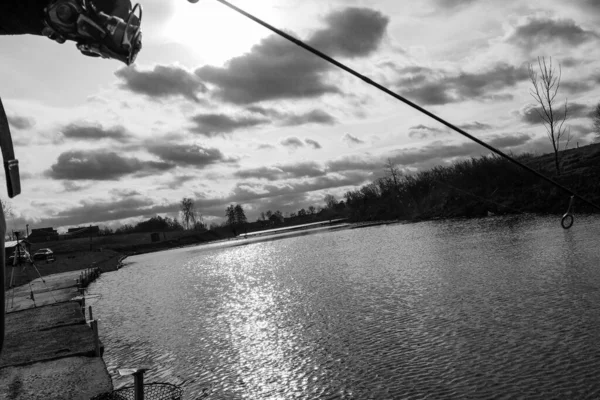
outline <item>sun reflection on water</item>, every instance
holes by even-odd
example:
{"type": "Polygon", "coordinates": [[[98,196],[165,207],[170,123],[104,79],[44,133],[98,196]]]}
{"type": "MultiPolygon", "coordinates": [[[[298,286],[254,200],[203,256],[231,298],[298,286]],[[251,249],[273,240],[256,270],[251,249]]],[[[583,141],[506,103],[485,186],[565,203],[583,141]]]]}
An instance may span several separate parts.
{"type": "Polygon", "coordinates": [[[556,221],[498,219],[433,222],[342,231],[228,248],[185,249],[134,258],[136,265],[102,277],[90,290],[101,295],[95,314],[102,318],[101,337],[106,346],[105,360],[110,369],[135,366],[148,361],[153,369],[149,376],[184,384],[187,399],[295,399],[442,398],[494,398],[499,392],[509,397],[544,398],[600,398],[600,386],[594,372],[600,365],[599,331],[600,323],[600,254],[595,244],[600,234],[598,219],[583,220],[573,232],[552,229],[556,221]]]}

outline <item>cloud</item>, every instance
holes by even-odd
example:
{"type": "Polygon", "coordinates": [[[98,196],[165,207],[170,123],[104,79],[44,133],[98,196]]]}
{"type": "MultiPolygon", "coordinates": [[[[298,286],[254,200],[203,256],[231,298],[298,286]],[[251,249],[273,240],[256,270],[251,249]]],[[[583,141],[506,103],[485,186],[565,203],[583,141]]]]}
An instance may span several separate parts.
{"type": "Polygon", "coordinates": [[[186,183],[193,180],[198,178],[197,176],[193,175],[179,175],[174,177],[167,183],[162,187],[160,188],[165,189],[179,189],[185,186],[186,183]]]}
{"type": "Polygon", "coordinates": [[[198,168],[205,168],[211,165],[222,163],[230,163],[237,160],[225,157],[219,149],[203,147],[195,144],[189,145],[166,143],[149,145],[148,151],[157,156],[164,162],[169,163],[173,163],[178,165],[191,166],[198,168]]]}
{"type": "Polygon", "coordinates": [[[283,126],[296,126],[313,123],[316,124],[333,125],[338,121],[332,115],[322,110],[316,109],[303,113],[297,114],[295,113],[283,112],[273,108],[267,108],[259,106],[251,106],[246,107],[246,111],[266,117],[268,117],[272,122],[277,123],[283,126]]]}
{"type": "Polygon", "coordinates": [[[250,117],[234,117],[223,114],[208,113],[210,114],[199,114],[191,118],[191,121],[196,125],[189,130],[192,132],[211,137],[232,132],[239,129],[255,127],[269,122],[269,119],[250,117]]]}
{"type": "Polygon", "coordinates": [[[439,6],[445,9],[455,9],[464,7],[469,5],[475,3],[475,0],[435,0],[435,3],[439,6]]]}
{"type": "Polygon", "coordinates": [[[255,204],[258,202],[265,203],[272,203],[279,201],[283,198],[294,201],[300,196],[306,197],[306,193],[320,190],[329,189],[347,186],[359,186],[369,181],[373,176],[368,173],[358,171],[341,174],[322,176],[298,182],[287,182],[282,185],[241,182],[234,187],[229,195],[222,197],[207,197],[197,196],[195,203],[198,209],[202,211],[204,215],[211,215],[222,217],[226,205],[234,203],[248,205],[248,203],[255,204]]]}
{"type": "Polygon", "coordinates": [[[325,175],[324,168],[315,162],[300,162],[292,164],[280,164],[268,167],[262,167],[250,169],[243,169],[236,172],[234,176],[245,179],[250,178],[264,179],[272,181],[285,179],[300,178],[316,177],[325,175]]]}
{"type": "Polygon", "coordinates": [[[57,227],[103,222],[135,217],[149,217],[154,216],[160,213],[173,212],[178,210],[178,204],[155,205],[151,199],[138,197],[128,197],[121,199],[105,199],[83,200],[76,206],[59,212],[46,218],[41,221],[36,221],[36,226],[52,226],[57,227]]]}
{"type": "Polygon", "coordinates": [[[26,130],[31,128],[35,126],[35,121],[33,118],[15,115],[8,115],[7,117],[9,124],[12,128],[23,130],[26,130]]]}
{"type": "Polygon", "coordinates": [[[409,127],[409,137],[414,138],[423,139],[436,136],[440,134],[445,134],[449,132],[445,129],[435,127],[431,127],[421,124],[420,125],[409,127]]]}
{"type": "Polygon", "coordinates": [[[84,140],[92,140],[94,141],[104,139],[112,139],[121,142],[125,142],[129,140],[131,136],[130,135],[123,126],[117,126],[110,128],[103,128],[100,124],[84,123],[80,122],[78,123],[71,123],[60,129],[60,131],[65,138],[84,140]]]}
{"type": "MultiPolygon", "coordinates": [[[[540,117],[540,112],[543,116],[543,112],[541,107],[530,103],[522,107],[518,112],[518,114],[523,122],[532,125],[541,124],[542,120],[540,117]]],[[[576,102],[568,103],[567,115],[568,115],[567,121],[572,119],[585,118],[590,117],[593,107],[588,105],[576,102]]],[[[562,120],[564,117],[564,102],[560,102],[555,105],[553,112],[556,120],[562,120]]]]}
{"type": "MultiPolygon", "coordinates": [[[[393,163],[403,166],[432,166],[451,158],[458,157],[476,156],[490,153],[490,151],[482,146],[474,142],[467,142],[456,144],[450,144],[440,141],[436,141],[423,147],[399,150],[391,153],[390,158],[393,163]]],[[[521,133],[497,135],[490,138],[484,139],[490,145],[504,149],[514,148],[528,143],[532,139],[528,134],[521,133]]]]}
{"type": "MultiPolygon", "coordinates": [[[[238,104],[250,104],[262,101],[286,99],[306,99],[318,97],[328,94],[341,93],[338,87],[325,74],[333,69],[332,65],[282,38],[274,35],[265,38],[246,54],[230,59],[224,67],[204,66],[194,71],[202,80],[214,85],[213,95],[222,101],[238,104]]],[[[330,51],[331,55],[364,56],[373,52],[379,46],[388,20],[378,12],[366,9],[349,8],[329,15],[326,19],[328,26],[307,39],[308,43],[319,45],[330,51]],[[353,22],[360,25],[352,26],[353,22]]]]}
{"type": "Polygon", "coordinates": [[[501,135],[495,137],[488,141],[489,144],[495,147],[502,148],[511,148],[519,146],[524,144],[530,141],[531,137],[524,133],[517,133],[513,134],[509,134],[501,135]]]}
{"type": "Polygon", "coordinates": [[[384,161],[370,157],[353,155],[349,156],[346,156],[333,160],[327,162],[326,165],[328,172],[336,172],[359,171],[377,171],[383,169],[384,161]]]}
{"type": "Polygon", "coordinates": [[[580,81],[560,82],[560,88],[565,90],[568,94],[574,94],[586,92],[596,88],[596,86],[593,82],[587,81],[580,81]]]}
{"type": "Polygon", "coordinates": [[[295,137],[289,137],[280,141],[280,144],[284,146],[285,147],[296,149],[304,146],[304,144],[299,138],[295,137]]]}
{"type": "Polygon", "coordinates": [[[312,139],[308,138],[306,138],[305,141],[305,143],[315,149],[321,149],[322,147],[319,142],[316,141],[312,139]]]}
{"type": "Polygon", "coordinates": [[[62,182],[65,193],[66,192],[76,192],[84,190],[90,187],[90,185],[88,184],[80,184],[75,182],[69,181],[64,181],[62,182]]]}
{"type": "Polygon", "coordinates": [[[197,103],[199,102],[198,93],[205,93],[206,87],[200,80],[198,76],[178,66],[170,66],[156,65],[153,70],[144,71],[138,70],[136,66],[121,68],[114,73],[121,81],[119,87],[129,91],[147,96],[153,99],[171,98],[180,96],[197,103]]]}
{"type": "Polygon", "coordinates": [[[342,140],[346,142],[350,145],[361,144],[365,143],[364,141],[354,136],[347,133],[342,137],[342,140]]]}
{"type": "Polygon", "coordinates": [[[294,115],[289,116],[284,119],[283,125],[288,126],[294,126],[303,125],[308,123],[312,123],[328,125],[332,125],[336,123],[336,119],[332,116],[326,112],[321,110],[313,110],[304,114],[294,115]]]}
{"type": "Polygon", "coordinates": [[[336,56],[353,57],[362,57],[367,56],[375,51],[379,46],[385,33],[390,19],[378,11],[366,8],[357,8],[352,7],[339,11],[333,12],[326,17],[327,27],[314,33],[307,43],[323,52],[336,56]]]}
{"type": "Polygon", "coordinates": [[[215,95],[218,99],[235,104],[248,104],[268,100],[312,98],[331,93],[340,93],[336,85],[329,83],[322,74],[331,68],[326,62],[275,35],[266,38],[252,48],[249,53],[229,60],[224,67],[205,66],[196,70],[196,74],[202,79],[216,86],[215,95]]]}
{"type": "Polygon", "coordinates": [[[169,170],[176,166],[170,163],[149,161],[142,161],[134,157],[123,157],[114,152],[103,150],[72,150],[60,154],[55,164],[51,166],[46,175],[54,179],[85,180],[116,180],[124,176],[137,173],[144,173],[169,170]]]}
{"type": "Polygon", "coordinates": [[[471,72],[462,72],[458,74],[450,74],[445,71],[416,66],[402,68],[397,71],[401,76],[397,82],[397,90],[407,97],[425,105],[441,105],[449,103],[480,99],[494,101],[512,99],[511,93],[501,94],[496,94],[502,90],[514,87],[516,84],[529,78],[527,69],[523,66],[518,68],[504,63],[498,63],[490,69],[475,73],[471,72]]]}
{"type": "Polygon", "coordinates": [[[476,121],[475,121],[471,123],[460,124],[462,125],[457,125],[459,128],[467,131],[480,130],[487,130],[492,128],[492,126],[488,124],[483,123],[476,121]]]}
{"type": "Polygon", "coordinates": [[[531,50],[542,44],[546,44],[551,43],[556,44],[558,43],[574,47],[578,46],[593,39],[597,39],[598,35],[594,32],[586,30],[578,25],[572,19],[561,19],[555,20],[547,18],[529,18],[523,25],[517,26],[513,32],[509,36],[507,41],[520,47],[527,50],[531,50]]]}

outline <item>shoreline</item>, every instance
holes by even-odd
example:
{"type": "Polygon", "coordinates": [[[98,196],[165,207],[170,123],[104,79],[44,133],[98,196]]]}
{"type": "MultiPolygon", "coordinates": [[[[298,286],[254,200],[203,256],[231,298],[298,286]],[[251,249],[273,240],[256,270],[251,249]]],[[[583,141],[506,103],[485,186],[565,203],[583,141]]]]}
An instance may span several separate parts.
{"type": "MultiPolygon", "coordinates": [[[[313,233],[318,233],[317,229],[326,230],[335,230],[337,226],[347,229],[358,229],[385,225],[406,224],[413,224],[425,222],[455,221],[518,217],[556,217],[559,225],[562,214],[546,213],[523,213],[519,214],[497,214],[486,216],[463,216],[432,218],[412,219],[390,219],[366,221],[358,221],[335,224],[317,228],[309,227],[303,229],[291,226],[273,234],[257,234],[262,231],[253,232],[252,237],[245,238],[243,234],[230,238],[179,245],[171,247],[161,246],[154,248],[147,248],[143,251],[133,252],[123,252],[124,257],[140,255],[170,250],[194,247],[199,247],[229,243],[232,246],[237,246],[264,241],[276,240],[280,238],[299,236],[313,233]],[[296,232],[296,236],[291,234],[296,232]]],[[[579,217],[600,215],[600,213],[575,213],[575,220],[579,217]]]]}

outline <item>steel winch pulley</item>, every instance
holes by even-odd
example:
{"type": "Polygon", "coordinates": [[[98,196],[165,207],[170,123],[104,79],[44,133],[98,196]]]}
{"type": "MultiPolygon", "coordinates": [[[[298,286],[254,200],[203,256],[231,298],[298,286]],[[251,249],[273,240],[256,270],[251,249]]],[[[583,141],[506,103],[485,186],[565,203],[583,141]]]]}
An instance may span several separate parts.
{"type": "Polygon", "coordinates": [[[114,59],[121,61],[128,65],[133,63],[142,46],[142,35],[141,30],[142,8],[139,2],[129,10],[128,16],[124,19],[116,15],[109,15],[99,10],[88,0],[54,0],[45,9],[44,27],[42,34],[59,43],[63,43],[68,40],[76,41],[77,47],[84,55],[114,59]]]}

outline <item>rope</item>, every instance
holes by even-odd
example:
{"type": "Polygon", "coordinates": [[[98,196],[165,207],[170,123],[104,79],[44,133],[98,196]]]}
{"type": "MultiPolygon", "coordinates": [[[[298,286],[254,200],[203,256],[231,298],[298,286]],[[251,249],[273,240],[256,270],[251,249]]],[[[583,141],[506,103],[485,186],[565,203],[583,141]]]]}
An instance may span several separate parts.
{"type": "Polygon", "coordinates": [[[594,208],[600,211],[600,207],[550,178],[533,169],[511,157],[500,150],[475,137],[458,127],[450,123],[382,85],[363,75],[351,68],[300,40],[295,38],[279,29],[232,4],[225,0],[215,0],[259,24],[300,47],[312,53],[326,61],[351,74],[383,92],[415,109],[484,147],[517,165],[544,180],[550,183],[594,208]]]}

